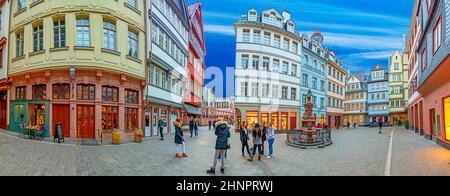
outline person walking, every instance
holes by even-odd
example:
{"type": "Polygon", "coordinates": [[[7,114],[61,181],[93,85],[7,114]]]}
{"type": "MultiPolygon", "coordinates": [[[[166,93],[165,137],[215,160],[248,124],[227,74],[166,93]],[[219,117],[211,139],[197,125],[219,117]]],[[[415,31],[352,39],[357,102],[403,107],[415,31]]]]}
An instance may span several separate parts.
{"type": "Polygon", "coordinates": [[[248,143],[249,139],[249,137],[247,129],[247,123],[244,121],[241,126],[240,129],[240,139],[242,146],[242,156],[245,157],[244,150],[246,148],[248,155],[251,156],[251,154],[248,143]]]}
{"type": "Polygon", "coordinates": [[[174,122],[175,130],[175,136],[176,152],[176,157],[179,158],[187,158],[188,156],[186,153],[185,147],[185,143],[184,136],[182,129],[182,124],[180,119],[179,118],[174,122]]]}
{"type": "Polygon", "coordinates": [[[267,135],[269,147],[269,156],[265,158],[268,159],[274,158],[273,157],[273,146],[275,138],[275,133],[274,128],[272,123],[270,123],[268,128],[267,129],[267,135]]]}
{"type": "Polygon", "coordinates": [[[261,161],[261,156],[262,152],[261,147],[262,149],[262,129],[258,123],[257,122],[254,126],[253,133],[252,132],[253,142],[253,152],[251,157],[247,160],[251,162],[252,162],[256,154],[256,149],[258,149],[258,160],[261,161]]]}
{"type": "Polygon", "coordinates": [[[348,129],[350,129],[350,122],[348,122],[347,125],[348,129]]]}
{"type": "Polygon", "coordinates": [[[380,119],[378,123],[379,127],[379,134],[382,134],[383,123],[381,119],[380,119]]]}
{"type": "Polygon", "coordinates": [[[199,121],[197,120],[195,120],[194,123],[194,128],[195,136],[198,136],[198,131],[199,127],[198,129],[199,125],[199,121]]]}
{"type": "Polygon", "coordinates": [[[208,121],[209,129],[210,131],[212,126],[212,121],[210,120],[208,121]]]}
{"type": "Polygon", "coordinates": [[[161,139],[159,140],[164,140],[163,130],[164,126],[164,122],[162,118],[163,117],[161,117],[158,122],[158,128],[160,135],[161,139]]]}
{"type": "Polygon", "coordinates": [[[225,171],[225,159],[226,155],[225,154],[228,149],[230,149],[230,144],[229,146],[228,140],[230,137],[230,127],[227,122],[222,119],[219,118],[216,124],[215,135],[217,136],[216,140],[214,160],[213,162],[213,166],[208,170],[207,171],[208,174],[215,174],[217,163],[219,159],[220,156],[221,158],[221,173],[223,174],[225,171]]]}
{"type": "Polygon", "coordinates": [[[192,117],[189,122],[189,129],[191,136],[190,135],[191,139],[193,136],[194,126],[194,122],[192,117]]]}

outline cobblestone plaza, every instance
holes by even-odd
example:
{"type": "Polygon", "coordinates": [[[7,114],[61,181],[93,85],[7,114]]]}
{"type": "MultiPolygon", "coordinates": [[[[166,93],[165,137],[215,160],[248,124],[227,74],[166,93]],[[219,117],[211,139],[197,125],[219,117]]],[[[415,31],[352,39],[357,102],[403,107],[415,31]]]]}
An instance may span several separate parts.
{"type": "MultiPolygon", "coordinates": [[[[225,175],[230,176],[335,176],[347,175],[354,176],[381,176],[385,175],[400,176],[420,175],[450,176],[450,152],[431,141],[425,139],[410,131],[399,127],[394,129],[390,162],[388,160],[392,128],[386,128],[380,136],[377,129],[364,128],[354,129],[344,129],[333,131],[333,145],[323,149],[314,149],[306,150],[290,147],[285,144],[286,138],[284,134],[277,135],[274,150],[274,158],[255,162],[248,162],[241,156],[239,138],[238,134],[232,133],[231,140],[232,149],[228,153],[226,164],[227,168],[225,175]]],[[[4,131],[0,131],[0,175],[64,176],[199,176],[207,175],[205,171],[210,167],[213,158],[215,138],[213,132],[201,127],[199,137],[187,138],[187,151],[191,157],[183,159],[175,158],[175,147],[172,136],[161,142],[158,138],[151,138],[140,144],[129,143],[117,146],[107,146],[103,147],[89,146],[62,145],[44,142],[39,142],[21,139],[11,135],[4,131]]]]}

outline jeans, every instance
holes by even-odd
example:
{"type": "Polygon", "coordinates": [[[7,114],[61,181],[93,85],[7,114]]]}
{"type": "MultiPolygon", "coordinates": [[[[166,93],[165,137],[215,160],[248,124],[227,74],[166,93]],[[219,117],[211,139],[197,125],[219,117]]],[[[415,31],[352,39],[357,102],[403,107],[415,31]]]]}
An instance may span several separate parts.
{"type": "Polygon", "coordinates": [[[191,136],[192,138],[193,135],[193,127],[191,127],[189,128],[191,136]]]}
{"type": "Polygon", "coordinates": [[[176,153],[185,153],[186,152],[185,149],[185,143],[183,140],[182,144],[176,144],[176,153]]]}
{"type": "Polygon", "coordinates": [[[198,136],[198,127],[196,127],[194,128],[195,134],[195,136],[198,136]]]}
{"type": "Polygon", "coordinates": [[[242,155],[244,155],[244,150],[246,147],[247,151],[247,152],[250,156],[251,154],[251,153],[249,149],[248,142],[244,142],[242,145],[242,155]]]}
{"type": "Polygon", "coordinates": [[[268,140],[269,146],[269,156],[272,156],[273,154],[273,149],[274,139],[270,139],[268,140]]]}
{"type": "Polygon", "coordinates": [[[163,132],[163,127],[160,127],[159,130],[161,138],[163,138],[164,137],[163,132]]]}
{"type": "Polygon", "coordinates": [[[255,156],[256,154],[256,148],[258,148],[258,154],[261,155],[262,155],[262,145],[260,144],[256,145],[258,144],[254,144],[253,147],[253,151],[252,155],[255,156]]]}
{"type": "Polygon", "coordinates": [[[225,154],[226,150],[217,150],[216,149],[214,158],[213,167],[211,168],[215,169],[216,168],[219,157],[220,155],[221,159],[221,165],[222,163],[221,168],[223,168],[224,170],[225,166],[225,154]]]}

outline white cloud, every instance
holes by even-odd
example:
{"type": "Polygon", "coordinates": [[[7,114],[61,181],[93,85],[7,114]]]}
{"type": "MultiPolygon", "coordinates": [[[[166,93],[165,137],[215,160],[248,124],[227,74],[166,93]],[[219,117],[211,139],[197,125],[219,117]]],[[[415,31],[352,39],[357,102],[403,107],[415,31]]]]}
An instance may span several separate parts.
{"type": "Polygon", "coordinates": [[[346,55],[348,59],[349,58],[353,58],[366,59],[386,59],[393,55],[393,50],[386,50],[384,51],[380,51],[368,52],[354,53],[346,55]]]}
{"type": "Polygon", "coordinates": [[[228,25],[215,25],[205,24],[204,27],[204,31],[207,33],[211,33],[223,35],[228,36],[235,36],[235,31],[234,26],[228,25]]]}

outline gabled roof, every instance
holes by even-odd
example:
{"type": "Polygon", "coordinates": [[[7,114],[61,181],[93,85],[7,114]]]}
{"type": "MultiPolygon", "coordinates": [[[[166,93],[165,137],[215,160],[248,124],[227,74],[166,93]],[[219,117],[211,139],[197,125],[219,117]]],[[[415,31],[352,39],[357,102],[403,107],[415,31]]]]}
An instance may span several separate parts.
{"type": "Polygon", "coordinates": [[[284,18],[276,9],[272,8],[271,9],[265,10],[261,13],[267,13],[271,14],[275,13],[276,16],[280,18],[284,19],[284,18]]]}

